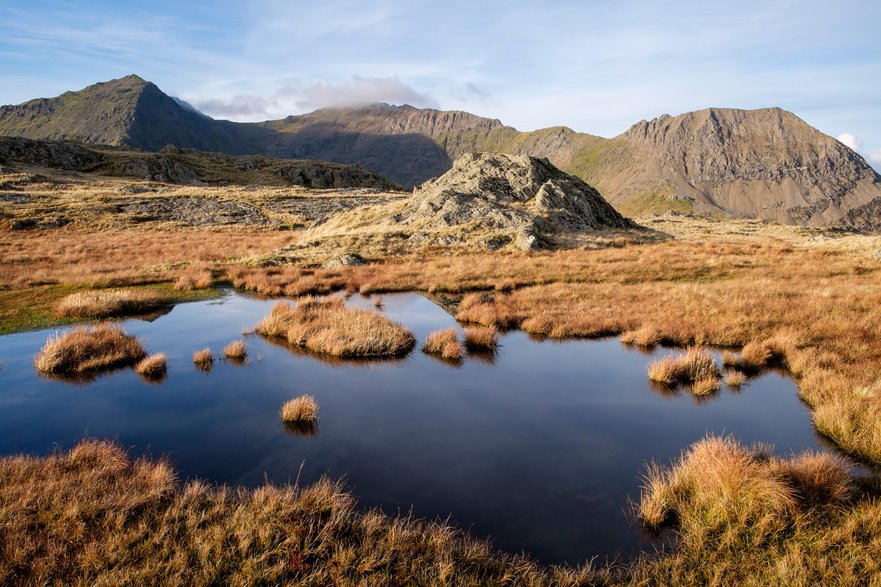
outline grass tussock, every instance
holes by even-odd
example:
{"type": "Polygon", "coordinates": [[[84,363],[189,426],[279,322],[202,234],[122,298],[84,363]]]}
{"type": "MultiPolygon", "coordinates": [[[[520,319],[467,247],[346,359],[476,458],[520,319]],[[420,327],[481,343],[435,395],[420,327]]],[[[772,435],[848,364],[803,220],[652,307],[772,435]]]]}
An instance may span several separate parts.
{"type": "Polygon", "coordinates": [[[208,370],[213,366],[214,360],[214,356],[213,351],[209,348],[205,348],[194,352],[193,357],[193,362],[199,369],[208,370]]]}
{"type": "Polygon", "coordinates": [[[745,345],[740,355],[729,352],[723,353],[723,364],[746,372],[755,373],[771,367],[786,367],[787,357],[793,355],[797,347],[796,343],[792,338],[783,336],[776,336],[765,340],[752,341],[745,345]]]}
{"type": "Polygon", "coordinates": [[[157,353],[146,357],[139,361],[135,366],[135,371],[142,376],[149,378],[160,378],[164,377],[167,371],[167,357],[165,353],[157,353]]]}
{"type": "Polygon", "coordinates": [[[174,289],[178,291],[189,291],[197,289],[207,289],[213,286],[214,282],[214,278],[212,272],[207,269],[195,269],[181,275],[174,284],[174,289]]]}
{"type": "Polygon", "coordinates": [[[460,361],[464,355],[462,344],[459,342],[457,332],[455,328],[449,328],[434,332],[428,335],[421,351],[429,354],[436,355],[448,361],[460,361]]]}
{"type": "Polygon", "coordinates": [[[497,348],[498,344],[498,334],[496,328],[491,326],[483,326],[485,327],[465,328],[464,335],[465,346],[472,351],[491,351],[497,348]]]}
{"type": "Polygon", "coordinates": [[[35,360],[35,366],[38,371],[50,374],[80,374],[133,365],[142,359],[146,354],[139,341],[118,327],[107,325],[100,325],[90,328],[76,328],[59,336],[51,337],[41,349],[35,360]]]}
{"type": "Polygon", "coordinates": [[[247,348],[244,341],[238,340],[239,341],[234,341],[225,346],[222,352],[224,358],[235,361],[244,361],[247,357],[247,348]]]}
{"type": "Polygon", "coordinates": [[[342,298],[306,298],[299,301],[295,306],[282,302],[275,305],[271,313],[255,328],[255,332],[268,337],[286,339],[289,344],[299,346],[314,352],[341,357],[387,357],[404,355],[415,345],[415,338],[407,329],[383,316],[368,310],[346,308],[342,298]]]}
{"type": "Polygon", "coordinates": [[[707,395],[713,393],[719,389],[720,372],[717,364],[708,351],[699,347],[691,347],[683,354],[676,356],[669,356],[654,362],[648,368],[648,376],[650,380],[658,384],[670,387],[681,385],[691,385],[692,390],[695,395],[707,395]]]}
{"type": "Polygon", "coordinates": [[[263,486],[253,489],[214,487],[198,480],[181,484],[166,461],[131,460],[117,444],[87,440],[68,452],[55,453],[47,457],[16,456],[0,459],[0,517],[3,521],[4,549],[0,562],[0,583],[43,586],[63,577],[70,584],[239,585],[517,585],[574,587],[599,579],[590,568],[543,569],[524,558],[495,552],[486,542],[473,540],[448,524],[361,510],[341,484],[323,479],[310,486],[263,486]]]}
{"type": "Polygon", "coordinates": [[[301,395],[286,402],[282,407],[280,411],[281,418],[284,422],[313,424],[317,421],[319,407],[314,397],[310,395],[301,395]]]}
{"type": "Polygon", "coordinates": [[[662,333],[657,327],[651,325],[647,325],[635,330],[627,331],[621,334],[620,338],[623,343],[636,346],[649,348],[654,347],[662,343],[664,339],[662,333]]]}
{"type": "Polygon", "coordinates": [[[746,376],[743,372],[736,370],[727,370],[724,375],[724,380],[727,385],[732,388],[739,388],[743,386],[746,382],[746,376]]]}
{"type": "Polygon", "coordinates": [[[124,289],[108,289],[76,292],[61,299],[56,306],[56,311],[59,316],[67,318],[96,318],[111,317],[143,313],[165,305],[166,301],[163,297],[153,292],[124,289]]]}
{"type": "Polygon", "coordinates": [[[775,457],[764,447],[744,447],[732,439],[712,436],[693,445],[670,467],[648,466],[637,513],[647,526],[657,528],[675,524],[679,535],[677,551],[666,556],[642,559],[628,571],[627,583],[690,584],[869,584],[881,566],[873,559],[879,554],[874,537],[881,526],[881,516],[875,498],[859,491],[842,458],[828,453],[809,452],[788,458],[775,457]]]}

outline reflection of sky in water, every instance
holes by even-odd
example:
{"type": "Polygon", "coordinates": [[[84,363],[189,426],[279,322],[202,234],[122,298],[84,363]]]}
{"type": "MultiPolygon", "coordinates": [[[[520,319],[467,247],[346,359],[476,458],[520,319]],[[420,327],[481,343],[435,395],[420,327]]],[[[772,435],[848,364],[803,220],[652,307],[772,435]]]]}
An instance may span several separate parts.
{"type": "MultiPolygon", "coordinates": [[[[168,377],[160,384],[147,384],[131,370],[118,371],[83,385],[44,380],[35,373],[31,361],[52,330],[0,337],[0,452],[47,452],[55,446],[69,447],[83,437],[115,438],[134,454],[169,455],[183,478],[199,477],[218,482],[254,485],[264,482],[313,481],[324,474],[345,478],[363,506],[381,506],[389,513],[412,510],[420,518],[449,518],[477,536],[493,536],[495,545],[511,551],[527,550],[543,561],[576,563],[596,555],[603,557],[648,548],[626,513],[628,496],[637,499],[640,473],[651,458],[666,463],[708,432],[732,433],[744,442],[772,442],[780,453],[821,447],[792,382],[773,372],[751,382],[738,393],[723,388],[717,397],[699,403],[685,391],[667,397],[650,390],[644,370],[653,357],[629,350],[615,340],[536,342],[520,331],[504,334],[495,361],[467,360],[457,368],[423,355],[418,349],[402,360],[349,365],[319,360],[252,336],[246,337],[250,355],[246,366],[236,366],[219,359],[221,349],[268,313],[274,302],[232,293],[221,300],[180,305],[152,322],[127,320],[125,329],[141,338],[147,351],[168,353],[168,377]],[[317,432],[286,430],[277,413],[285,401],[304,392],[315,396],[321,408],[317,432]],[[219,357],[210,373],[194,369],[191,352],[209,345],[219,357]]],[[[383,312],[412,329],[420,344],[429,332],[457,324],[448,314],[420,295],[384,295],[383,312]]],[[[373,301],[355,295],[349,303],[373,309],[373,301]]]]}

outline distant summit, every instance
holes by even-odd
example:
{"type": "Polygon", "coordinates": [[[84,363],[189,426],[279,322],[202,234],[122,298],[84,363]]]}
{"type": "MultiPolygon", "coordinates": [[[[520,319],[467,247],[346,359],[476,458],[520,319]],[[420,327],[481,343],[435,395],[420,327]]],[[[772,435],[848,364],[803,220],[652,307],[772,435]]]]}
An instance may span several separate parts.
{"type": "Polygon", "coordinates": [[[873,231],[881,230],[881,178],[857,153],[815,129],[791,113],[779,109],[741,110],[716,108],[639,122],[621,135],[608,139],[557,127],[522,133],[495,120],[466,113],[381,104],[355,108],[327,108],[310,113],[262,123],[238,123],[215,120],[164,94],[153,84],[133,75],[53,97],[0,108],[0,134],[43,140],[71,140],[157,151],[168,145],[236,155],[252,154],[359,164],[408,189],[447,172],[459,156],[477,151],[547,158],[552,164],[589,182],[617,209],[630,215],[673,210],[766,219],[783,223],[819,226],[837,225],[873,231]]]}

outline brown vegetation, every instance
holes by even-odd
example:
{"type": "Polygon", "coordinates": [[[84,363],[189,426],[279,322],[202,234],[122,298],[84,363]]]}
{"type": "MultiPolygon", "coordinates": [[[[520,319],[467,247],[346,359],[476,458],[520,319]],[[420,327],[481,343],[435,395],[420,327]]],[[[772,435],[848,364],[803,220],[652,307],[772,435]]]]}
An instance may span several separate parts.
{"type": "Polygon", "coordinates": [[[740,371],[734,370],[730,370],[725,372],[724,377],[725,382],[729,387],[736,388],[743,386],[746,381],[746,377],[744,373],[740,371]]]}
{"type": "Polygon", "coordinates": [[[223,348],[223,354],[224,358],[237,361],[242,361],[246,359],[247,355],[247,348],[245,342],[240,340],[238,341],[233,341],[223,348]]]}
{"type": "Polygon", "coordinates": [[[127,334],[120,328],[109,325],[99,325],[91,328],[77,328],[55,337],[51,337],[42,348],[35,360],[35,366],[38,371],[51,374],[79,374],[132,365],[145,356],[144,349],[136,338],[127,334]]]}
{"type": "Polygon", "coordinates": [[[698,395],[706,395],[718,390],[720,374],[718,366],[708,351],[699,347],[691,347],[686,352],[675,357],[672,355],[654,362],[648,368],[648,376],[651,381],[666,386],[686,385],[690,384],[694,393],[698,395]]]}
{"type": "Polygon", "coordinates": [[[280,410],[280,416],[284,422],[305,423],[313,423],[317,421],[319,407],[314,397],[310,395],[301,395],[285,403],[280,410]]]}
{"type": "Polygon", "coordinates": [[[428,335],[422,348],[423,352],[438,356],[449,361],[458,361],[462,359],[463,353],[463,349],[461,344],[458,340],[457,332],[455,328],[449,328],[433,332],[428,335]]]}
{"type": "Polygon", "coordinates": [[[195,289],[206,289],[212,287],[214,280],[212,272],[206,269],[195,269],[191,271],[183,274],[177,279],[174,285],[174,289],[180,291],[189,291],[195,289]]]}
{"type": "Polygon", "coordinates": [[[342,357],[373,357],[396,356],[408,353],[415,343],[413,335],[402,326],[377,313],[368,310],[347,308],[340,297],[322,299],[305,298],[297,302],[296,306],[282,302],[275,305],[271,313],[254,329],[257,333],[269,337],[286,339],[289,344],[303,347],[314,352],[342,357]]]}
{"type": "Polygon", "coordinates": [[[620,338],[623,343],[644,347],[653,347],[663,342],[663,337],[659,329],[651,325],[643,326],[636,330],[627,331],[621,334],[620,338]]]}
{"type": "Polygon", "coordinates": [[[193,357],[193,362],[199,369],[208,370],[213,366],[214,360],[214,356],[213,351],[209,348],[205,348],[194,352],[193,357]]]}
{"type": "Polygon", "coordinates": [[[141,375],[150,378],[161,378],[166,374],[167,366],[167,357],[165,353],[158,353],[146,357],[140,361],[135,366],[135,371],[141,375]]]}
{"type": "Polygon", "coordinates": [[[482,585],[513,584],[574,586],[585,583],[591,575],[590,569],[543,570],[521,557],[495,553],[487,543],[473,540],[446,523],[422,522],[409,517],[387,516],[377,510],[361,511],[339,483],[322,480],[308,487],[264,486],[252,490],[209,486],[199,480],[180,485],[168,462],[130,461],[119,445],[86,440],[71,451],[42,458],[16,456],[0,459],[0,518],[3,522],[4,548],[0,563],[0,583],[43,586],[61,579],[72,584],[253,585],[257,584],[360,585],[482,585]]]}
{"type": "Polygon", "coordinates": [[[472,351],[490,351],[496,348],[498,345],[496,328],[492,326],[483,326],[485,327],[466,328],[464,332],[464,339],[466,347],[472,351]]]}
{"type": "Polygon", "coordinates": [[[154,292],[140,290],[116,289],[105,290],[83,291],[65,296],[57,305],[56,310],[59,316],[74,318],[96,318],[120,316],[146,312],[166,304],[166,300],[154,292]]]}

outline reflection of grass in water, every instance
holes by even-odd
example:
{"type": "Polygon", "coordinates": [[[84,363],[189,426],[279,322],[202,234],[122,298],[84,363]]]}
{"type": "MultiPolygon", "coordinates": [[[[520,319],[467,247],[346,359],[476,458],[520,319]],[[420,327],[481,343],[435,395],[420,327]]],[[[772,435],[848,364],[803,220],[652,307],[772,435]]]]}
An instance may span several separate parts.
{"type": "Polygon", "coordinates": [[[317,422],[287,421],[283,421],[283,427],[288,434],[295,436],[315,437],[318,433],[318,427],[317,422]]]}
{"type": "Polygon", "coordinates": [[[494,366],[499,355],[498,347],[491,349],[487,349],[469,350],[467,356],[469,360],[491,366],[494,366]]]}
{"type": "Polygon", "coordinates": [[[295,356],[313,359],[334,367],[352,367],[369,368],[380,365],[389,364],[401,364],[409,360],[407,356],[379,357],[371,357],[367,358],[361,357],[341,357],[313,352],[297,345],[291,345],[282,339],[263,336],[263,340],[273,346],[284,349],[295,356]]]}

